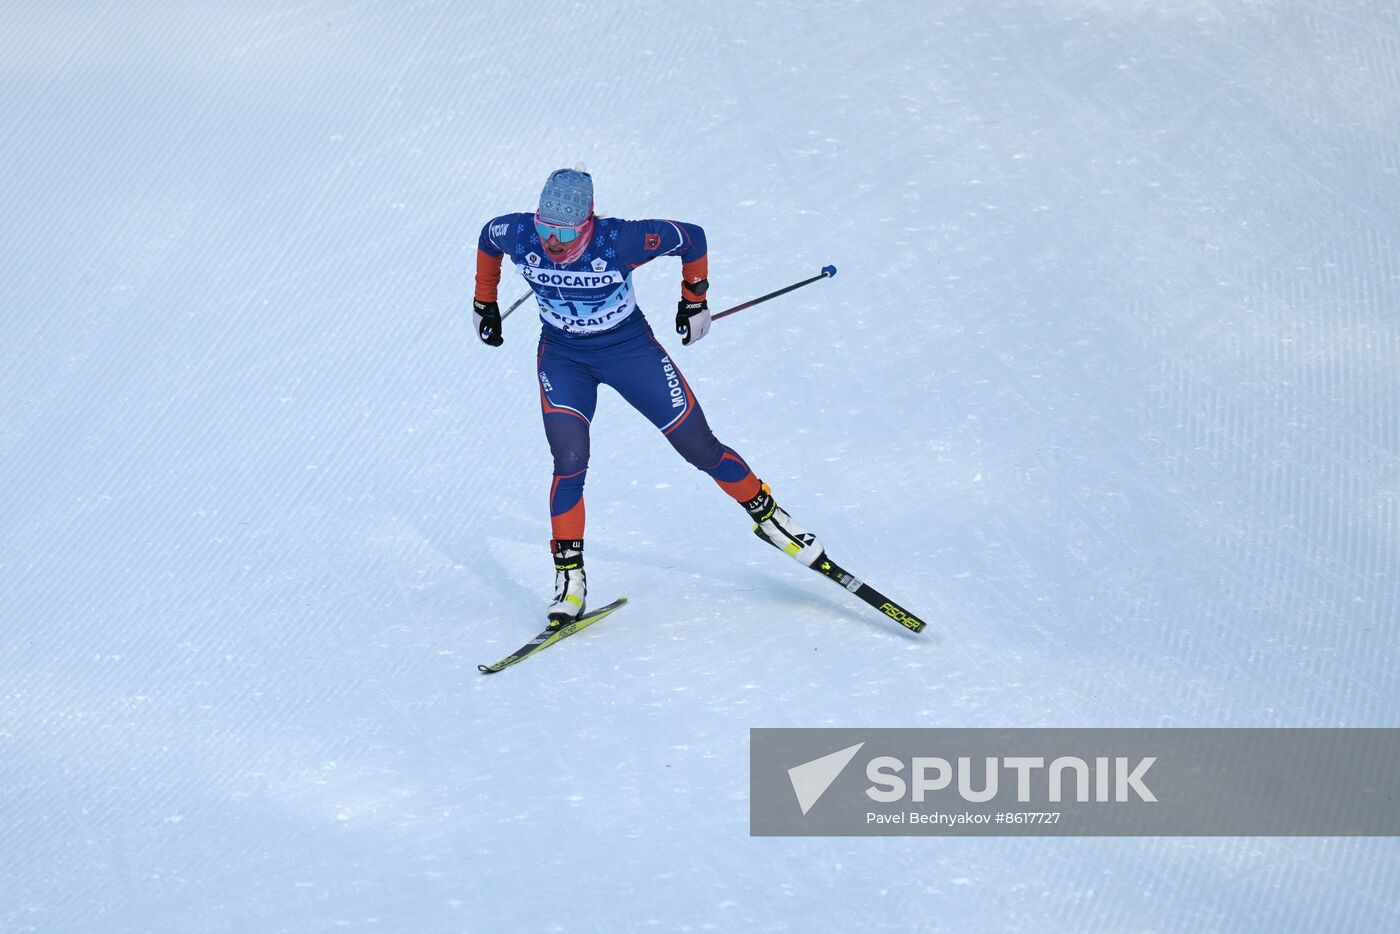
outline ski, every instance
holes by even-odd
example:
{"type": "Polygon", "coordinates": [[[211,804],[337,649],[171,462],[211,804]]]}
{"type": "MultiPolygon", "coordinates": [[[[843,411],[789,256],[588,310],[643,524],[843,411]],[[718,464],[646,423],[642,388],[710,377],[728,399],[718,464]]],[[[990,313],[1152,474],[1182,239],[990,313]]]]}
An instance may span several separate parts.
{"type": "Polygon", "coordinates": [[[877,610],[915,633],[920,632],[925,628],[925,622],[833,562],[823,550],[810,567],[838,584],[877,610]]]}
{"type": "Polygon", "coordinates": [[[500,661],[491,665],[478,665],[478,670],[484,674],[496,673],[576,633],[609,615],[627,603],[628,598],[624,596],[601,608],[585,614],[576,620],[557,629],[545,629],[523,647],[500,661]]]}

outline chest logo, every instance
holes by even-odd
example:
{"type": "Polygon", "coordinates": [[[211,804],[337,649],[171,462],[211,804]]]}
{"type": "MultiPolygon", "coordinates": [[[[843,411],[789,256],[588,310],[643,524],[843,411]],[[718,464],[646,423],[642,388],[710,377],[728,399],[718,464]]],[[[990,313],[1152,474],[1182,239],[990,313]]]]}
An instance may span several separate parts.
{"type": "Polygon", "coordinates": [[[605,260],[600,258],[593,260],[591,265],[592,269],[595,273],[603,273],[607,265],[605,260]]]}
{"type": "Polygon", "coordinates": [[[532,251],[525,257],[528,263],[533,266],[538,266],[541,260],[540,256],[532,251]]]}

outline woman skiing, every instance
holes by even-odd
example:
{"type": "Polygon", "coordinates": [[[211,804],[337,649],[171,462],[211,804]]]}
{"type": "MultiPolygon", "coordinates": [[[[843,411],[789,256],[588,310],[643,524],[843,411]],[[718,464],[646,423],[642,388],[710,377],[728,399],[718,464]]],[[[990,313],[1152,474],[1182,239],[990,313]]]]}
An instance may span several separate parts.
{"type": "Polygon", "coordinates": [[[681,295],[674,320],[685,346],[703,338],[709,329],[706,239],[700,226],[671,220],[624,220],[594,215],[592,177],[581,170],[560,169],[550,174],[542,190],[537,212],[504,214],[487,222],[479,237],[473,309],[477,336],[490,347],[502,345],[502,321],[497,300],[503,257],[508,254],[535,294],[542,322],[536,367],[543,421],[553,460],[553,477],[549,497],[556,592],[547,612],[551,627],[561,626],[583,615],[586,598],[583,552],[585,521],[583,491],[590,450],[590,423],[596,409],[598,384],[607,384],[652,422],[685,460],[706,473],[750,514],[760,536],[808,566],[823,554],[821,544],[773,501],[769,487],[758,479],[742,457],[715,437],[691,388],[656,338],[637,304],[631,280],[633,270],[660,256],[678,256],[682,262],[681,295]]]}

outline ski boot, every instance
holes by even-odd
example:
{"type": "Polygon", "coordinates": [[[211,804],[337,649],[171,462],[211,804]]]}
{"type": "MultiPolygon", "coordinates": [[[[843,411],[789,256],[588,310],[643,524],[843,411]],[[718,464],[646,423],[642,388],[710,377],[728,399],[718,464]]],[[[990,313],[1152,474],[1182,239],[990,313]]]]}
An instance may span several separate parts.
{"type": "Polygon", "coordinates": [[[586,592],[586,577],[583,565],[583,540],[555,540],[550,543],[556,571],[555,596],[547,611],[550,629],[557,629],[578,619],[584,612],[586,592]]]}
{"type": "Polygon", "coordinates": [[[761,539],[773,545],[806,566],[813,566],[824,553],[824,549],[817,537],[797,524],[785,510],[778,506],[772,497],[770,487],[763,482],[759,493],[752,499],[742,504],[755,523],[754,532],[761,539]]]}

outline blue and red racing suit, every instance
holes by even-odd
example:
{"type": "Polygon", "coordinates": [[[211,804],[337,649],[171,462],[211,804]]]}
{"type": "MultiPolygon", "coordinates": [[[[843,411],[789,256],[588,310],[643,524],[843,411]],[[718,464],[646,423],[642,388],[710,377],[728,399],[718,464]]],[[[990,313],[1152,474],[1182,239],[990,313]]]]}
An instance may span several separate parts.
{"type": "Polygon", "coordinates": [[[683,266],[682,294],[689,300],[700,299],[689,287],[707,277],[706,237],[700,226],[662,219],[630,220],[595,218],[591,238],[579,257],[562,265],[552,261],[540,243],[530,212],[496,216],[482,228],[478,246],[475,296],[480,302],[496,301],[503,257],[508,254],[535,293],[542,323],[537,362],[542,417],[553,460],[550,506],[553,539],[583,539],[585,522],[583,490],[589,456],[589,428],[596,409],[598,385],[607,384],[653,423],[687,462],[710,475],[725,492],[741,503],[758,495],[761,484],[743,459],[716,439],[689,384],[654,335],[637,304],[631,280],[632,270],[660,256],[680,256],[683,266]]]}

